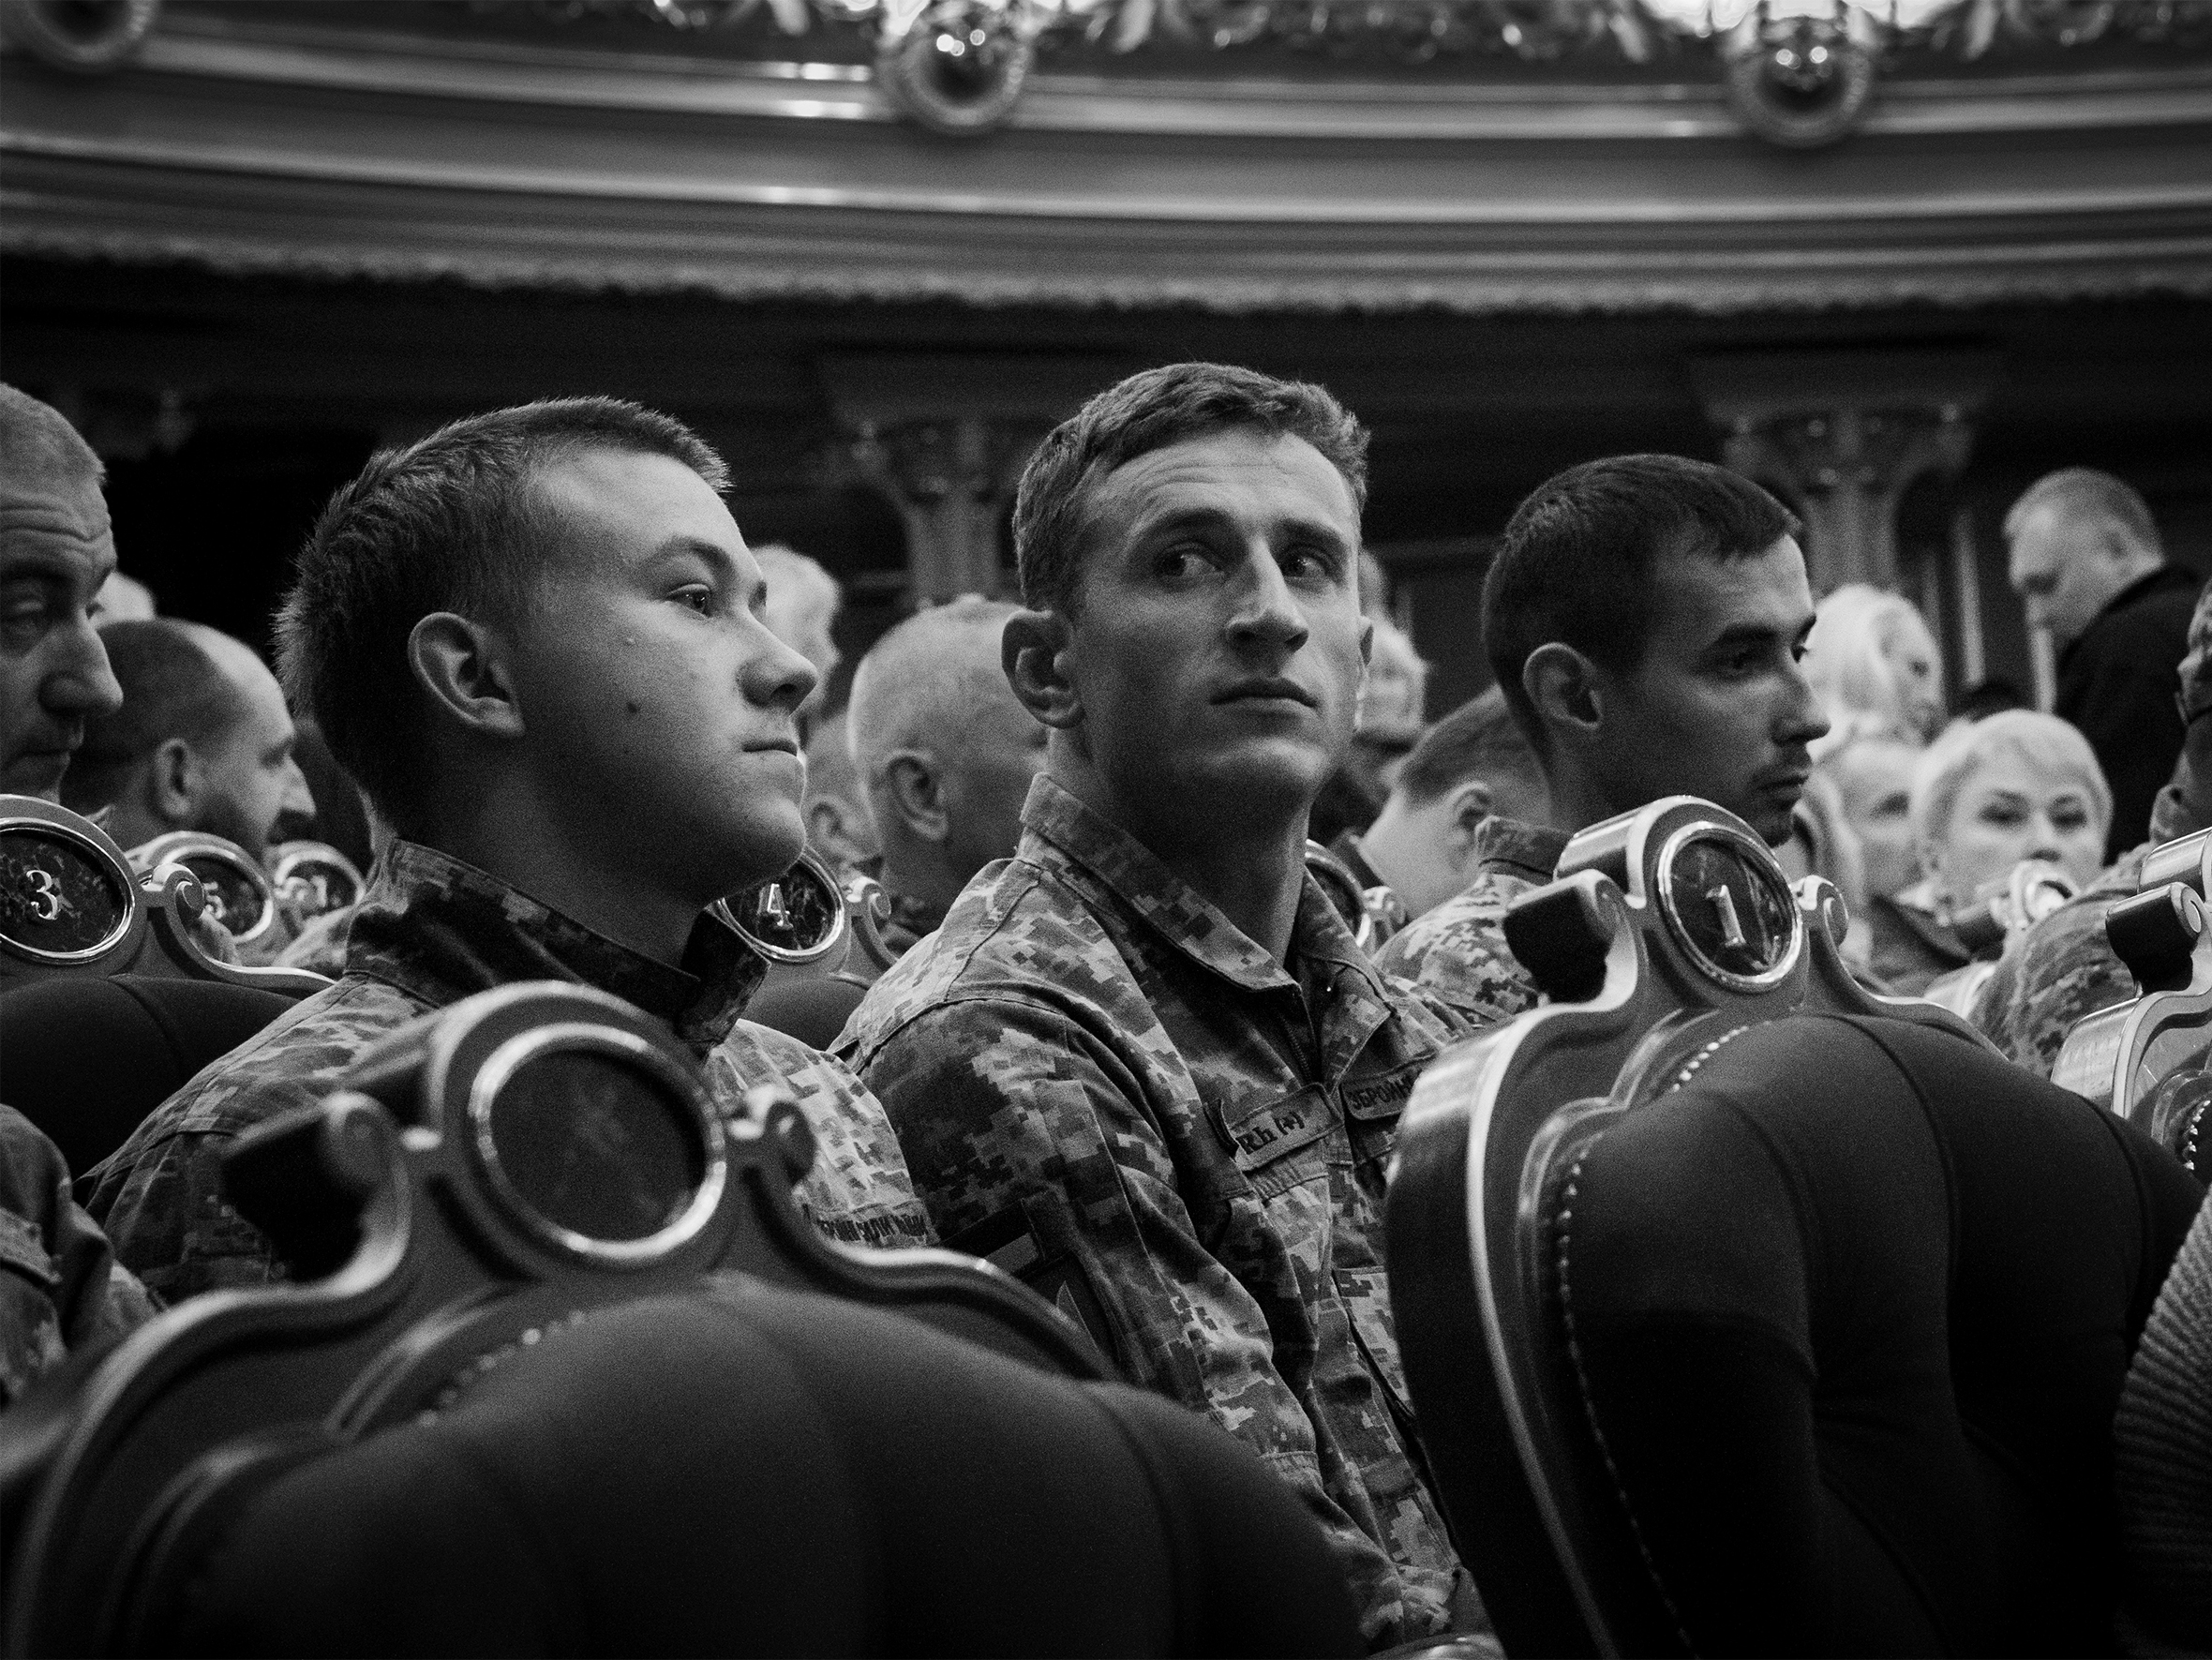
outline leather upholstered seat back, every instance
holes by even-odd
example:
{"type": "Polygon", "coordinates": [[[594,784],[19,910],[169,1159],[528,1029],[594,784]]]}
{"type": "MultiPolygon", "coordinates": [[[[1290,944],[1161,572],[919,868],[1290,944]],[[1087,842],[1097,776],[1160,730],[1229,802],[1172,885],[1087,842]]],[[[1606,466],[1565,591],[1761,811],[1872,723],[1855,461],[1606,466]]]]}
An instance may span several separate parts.
{"type": "Polygon", "coordinates": [[[469,1384],[456,1402],[376,1436],[285,1465],[169,1558],[141,1613],[149,1647],[192,1653],[1101,1654],[1357,1653],[1350,1606],[1322,1538],[1275,1475],[1207,1423],[1161,1398],[1122,1386],[1053,1377],[881,1309],[736,1279],[611,1308],[557,1332],[469,1384]]]}
{"type": "Polygon", "coordinates": [[[211,980],[134,975],[37,979],[9,986],[0,996],[0,1096],[56,1142],[71,1170],[81,1174],[112,1152],[152,1110],[205,1066],[250,1038],[292,1007],[292,999],[271,991],[211,980]]]}
{"type": "Polygon", "coordinates": [[[2109,1115],[1944,1034],[1878,1019],[1803,1016],[1754,1026],[1714,1054],[1687,1084],[1561,1150],[1546,1189],[1562,1382],[1577,1395],[1614,1503],[1611,1518],[1646,1567],[1651,1622],[1666,1621],[1681,1650],[1697,1653],[2083,1653],[2109,1651],[2117,1578],[2111,1425],[2133,1344],[2200,1196],[2195,1185],[2150,1142],[2109,1115]]]}
{"type": "Polygon", "coordinates": [[[2202,1193],[2188,1171],[2131,1125],[2009,1064],[1964,1023],[1926,1002],[1871,998],[1839,970],[1840,907],[1816,879],[1789,892],[1763,848],[1717,809],[1678,800],[1591,829],[1569,845],[1559,881],[1518,901],[1505,929],[1554,1000],[1440,1057],[1408,1104],[1390,1198],[1392,1288],[1412,1397],[1456,1537],[1510,1653],[1916,1653],[2110,1652],[2117,1578],[2111,1425],[2132,1347],[2202,1193]]]}
{"type": "Polygon", "coordinates": [[[269,1239],[291,1282],[203,1294],[47,1378],[10,1411],[0,1452],[0,1650],[7,1653],[1356,1653],[1353,1607],[1325,1539],[1294,1495],[1248,1448],[1186,1410],[1108,1379],[1084,1337],[1051,1306],[985,1263],[939,1249],[864,1250],[828,1243],[790,1195],[816,1155],[812,1122],[787,1091],[756,1088],[734,1113],[710,1099],[695,1062],[665,1028],[609,995],[562,982],[518,982],[465,1000],[380,1039],[323,1101],[255,1126],[227,1157],[227,1196],[269,1239]]]}

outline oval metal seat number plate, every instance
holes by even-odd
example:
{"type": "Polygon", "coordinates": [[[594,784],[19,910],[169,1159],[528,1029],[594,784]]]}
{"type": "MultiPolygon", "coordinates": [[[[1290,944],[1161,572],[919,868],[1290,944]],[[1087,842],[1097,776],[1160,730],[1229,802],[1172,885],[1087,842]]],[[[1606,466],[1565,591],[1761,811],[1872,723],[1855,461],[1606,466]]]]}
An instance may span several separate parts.
{"type": "Polygon", "coordinates": [[[56,963],[88,959],[110,948],[129,925],[131,895],[107,862],[73,839],[42,828],[18,824],[0,830],[0,935],[10,945],[38,960],[56,963]]]}
{"type": "Polygon", "coordinates": [[[1779,982],[1789,971],[1801,942],[1802,922],[1797,904],[1766,850],[1726,827],[1691,827],[1671,838],[1660,857],[1656,886],[1669,928],[1696,967],[1722,984],[1737,990],[1761,990],[1779,982]]]}

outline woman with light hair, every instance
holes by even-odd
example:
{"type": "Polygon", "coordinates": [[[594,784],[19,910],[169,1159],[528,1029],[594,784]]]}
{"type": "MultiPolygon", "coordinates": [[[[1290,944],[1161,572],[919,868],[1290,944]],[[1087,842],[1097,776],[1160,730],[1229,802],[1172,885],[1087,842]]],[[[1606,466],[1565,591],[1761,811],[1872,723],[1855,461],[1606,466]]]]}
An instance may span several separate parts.
{"type": "Polygon", "coordinates": [[[1919,757],[1911,784],[1910,815],[1924,879],[1913,888],[1872,905],[1876,970],[1896,992],[1918,993],[1936,978],[1972,960],[1951,926],[1953,917],[1988,899],[2025,860],[2041,860],[2058,867],[2077,888],[2087,884],[2100,870],[2112,808],[2111,792],[2087,741],[2072,725],[2047,714],[2018,709],[1954,725],[1919,757]]]}
{"type": "Polygon", "coordinates": [[[1943,725],[1942,663],[1934,636],[1918,609],[1905,597],[1860,582],[1840,587],[1818,603],[1802,668],[1831,721],[1830,737],[1816,748],[1816,757],[1858,737],[1883,737],[1916,744],[1929,742],[1943,725]]]}

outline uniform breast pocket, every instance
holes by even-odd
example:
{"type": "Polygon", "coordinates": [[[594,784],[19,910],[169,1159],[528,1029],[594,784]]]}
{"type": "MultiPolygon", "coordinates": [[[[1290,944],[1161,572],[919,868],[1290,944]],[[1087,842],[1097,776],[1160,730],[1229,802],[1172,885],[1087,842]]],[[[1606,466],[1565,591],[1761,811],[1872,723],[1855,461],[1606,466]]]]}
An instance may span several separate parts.
{"type": "Polygon", "coordinates": [[[1311,1084],[1288,1095],[1231,1103],[1216,1110],[1217,1119],[1232,1146],[1234,1162],[1263,1201],[1274,1199],[1295,1186],[1319,1178],[1325,1181],[1331,1150],[1342,1157],[1338,1114],[1323,1087],[1311,1084]]]}

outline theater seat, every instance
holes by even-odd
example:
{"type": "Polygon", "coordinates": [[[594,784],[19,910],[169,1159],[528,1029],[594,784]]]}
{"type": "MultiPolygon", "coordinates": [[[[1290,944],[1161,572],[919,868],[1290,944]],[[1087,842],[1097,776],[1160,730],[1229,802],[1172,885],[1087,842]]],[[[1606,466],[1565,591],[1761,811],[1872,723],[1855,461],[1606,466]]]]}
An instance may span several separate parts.
{"type": "Polygon", "coordinates": [[[1213,1427],[1169,1402],[1125,1387],[1056,1379],[883,1310],[740,1280],[611,1309],[486,1374],[451,1408],[283,1470],[168,1563],[143,1611],[151,1652],[216,1654],[1279,1654],[1359,1653],[1349,1606],[1321,1537],[1270,1472],[1213,1427]]]}
{"type": "Polygon", "coordinates": [[[1510,1653],[2082,1653],[2113,1652],[2121,1547],[2114,1503],[2113,1416],[2138,1334],[2203,1194],[2172,1156],[2127,1123],[2010,1065],[1954,1019],[1864,997],[1791,963],[1833,950],[1818,905],[1805,905],[1798,944],[1749,846],[1738,867],[1692,821],[1662,812],[1613,835],[1610,877],[1592,866],[1524,900],[1520,920],[1582,917],[1607,965],[1580,991],[1444,1056],[1408,1103],[1388,1213],[1393,1290],[1413,1399],[1458,1543],[1510,1653]]]}
{"type": "Polygon", "coordinates": [[[665,1029],[613,996],[564,982],[523,982],[482,994],[391,1033],[365,1052],[329,1099],[248,1130],[225,1163],[226,1196],[268,1236],[291,1280],[188,1298],[121,1342],[50,1373],[10,1411],[0,1451],[0,1653],[43,1653],[1352,1654],[1359,1650],[1353,1608],[1327,1543],[1299,1501],[1248,1448],[1182,1408],[1109,1379],[1083,1334],[1042,1299],[979,1260],[938,1249],[863,1250],[827,1243],[790,1197],[815,1155],[808,1117],[787,1092],[755,1089],[736,1113],[710,1099],[695,1063],[665,1029]]]}
{"type": "Polygon", "coordinates": [[[215,981],[133,975],[23,980],[0,991],[0,1099],[18,1109],[57,1144],[73,1172],[81,1174],[112,1152],[151,1111],[202,1068],[248,1039],[292,1006],[292,999],[269,991],[215,981]]]}
{"type": "Polygon", "coordinates": [[[835,1041],[851,1013],[866,996],[867,986],[841,975],[817,978],[785,978],[770,973],[745,1009],[746,1018],[791,1037],[817,1050],[828,1050],[835,1041]]]}

